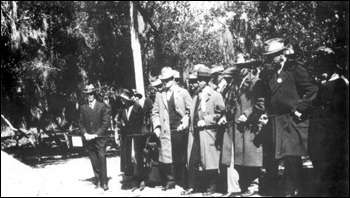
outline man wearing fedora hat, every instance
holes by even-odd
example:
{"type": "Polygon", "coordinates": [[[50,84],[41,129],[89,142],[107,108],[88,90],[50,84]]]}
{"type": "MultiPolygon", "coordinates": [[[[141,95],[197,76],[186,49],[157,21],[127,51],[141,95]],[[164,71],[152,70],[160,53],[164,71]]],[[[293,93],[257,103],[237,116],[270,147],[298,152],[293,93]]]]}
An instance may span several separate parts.
{"type": "Polygon", "coordinates": [[[90,159],[94,173],[95,177],[94,184],[98,187],[100,182],[102,188],[106,191],[109,189],[107,182],[107,163],[106,158],[107,134],[107,130],[110,124],[108,115],[107,106],[103,103],[96,100],[96,88],[91,84],[86,86],[85,90],[83,92],[87,94],[88,100],[88,104],[82,106],[78,123],[80,132],[87,141],[86,147],[87,147],[90,159]]]}
{"type": "Polygon", "coordinates": [[[188,184],[188,189],[180,193],[183,195],[188,195],[194,192],[198,191],[200,182],[199,179],[199,173],[200,167],[203,167],[205,178],[203,180],[208,182],[207,189],[204,195],[209,196],[216,192],[217,188],[218,172],[220,161],[220,149],[221,145],[218,145],[216,138],[217,131],[214,129],[204,129],[199,131],[194,127],[203,127],[209,125],[224,124],[226,123],[225,114],[225,107],[223,99],[221,95],[210,87],[208,84],[211,78],[211,70],[206,67],[200,67],[197,73],[198,83],[199,84],[198,93],[194,96],[192,105],[191,106],[191,121],[190,132],[188,136],[187,159],[189,179],[188,184]]]}
{"type": "Polygon", "coordinates": [[[241,190],[244,197],[250,196],[259,192],[259,181],[261,173],[261,168],[263,165],[263,155],[262,146],[255,144],[260,132],[259,121],[260,116],[265,112],[265,94],[267,89],[263,82],[259,77],[259,71],[258,66],[260,66],[261,62],[250,59],[249,54],[238,54],[235,66],[240,69],[240,74],[238,77],[239,80],[236,89],[234,104],[235,108],[234,119],[234,161],[235,167],[239,174],[239,181],[241,190]]]}
{"type": "Polygon", "coordinates": [[[163,67],[160,78],[165,86],[162,91],[156,94],[155,101],[152,112],[152,121],[155,134],[159,137],[161,145],[159,155],[159,169],[163,185],[163,190],[171,189],[175,187],[175,181],[182,185],[186,155],[187,133],[183,130],[188,127],[189,121],[189,115],[192,99],[188,91],[178,86],[175,81],[174,76],[175,74],[171,67],[163,67]]]}
{"type": "Polygon", "coordinates": [[[122,142],[121,155],[121,169],[125,175],[123,182],[131,178],[132,183],[133,191],[140,187],[141,191],[144,187],[145,175],[144,164],[143,162],[142,153],[145,143],[145,136],[140,136],[143,124],[143,110],[141,106],[133,99],[134,94],[130,91],[124,88],[119,96],[125,108],[121,110],[121,111],[117,119],[118,126],[121,130],[121,138],[122,142]]]}
{"type": "Polygon", "coordinates": [[[212,65],[211,66],[211,71],[212,79],[213,80],[209,81],[209,85],[215,90],[219,92],[221,95],[223,92],[223,91],[227,85],[227,81],[223,77],[221,73],[224,71],[224,66],[221,64],[214,64],[212,65]]]}
{"type": "Polygon", "coordinates": [[[285,196],[293,196],[297,195],[300,189],[298,185],[302,180],[303,173],[302,156],[307,156],[307,143],[310,112],[312,108],[312,103],[316,97],[319,88],[315,84],[311,83],[311,79],[306,69],[295,61],[288,60],[288,56],[294,53],[291,47],[285,46],[283,39],[277,38],[268,40],[264,44],[264,54],[266,58],[266,63],[269,73],[267,81],[270,92],[267,109],[272,127],[272,135],[274,155],[275,159],[280,159],[284,160],[285,168],[285,196]]]}

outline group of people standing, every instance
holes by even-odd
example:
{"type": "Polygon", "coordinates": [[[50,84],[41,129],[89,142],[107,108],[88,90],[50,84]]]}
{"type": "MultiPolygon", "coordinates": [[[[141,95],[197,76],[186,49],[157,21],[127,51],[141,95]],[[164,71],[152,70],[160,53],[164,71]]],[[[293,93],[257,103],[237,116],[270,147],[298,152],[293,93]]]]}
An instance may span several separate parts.
{"type": "MultiPolygon", "coordinates": [[[[344,108],[348,103],[348,81],[340,75],[341,68],[330,57],[334,55],[333,51],[318,57],[321,61],[315,61],[322,72],[317,73],[314,79],[307,70],[293,59],[294,52],[290,45],[285,45],[282,39],[276,38],[265,41],[264,62],[251,59],[245,54],[238,54],[234,65],[225,69],[223,65],[213,64],[210,68],[202,64],[195,65],[187,80],[188,90],[178,85],[176,71],[169,67],[164,67],[159,78],[153,81],[149,97],[141,104],[136,98],[142,97],[128,90],[123,90],[120,97],[124,106],[116,118],[122,142],[121,171],[132,179],[134,188],[143,189],[148,176],[145,165],[144,152],[149,136],[153,136],[158,148],[159,172],[163,190],[174,189],[176,184],[184,188],[180,195],[189,195],[200,191],[207,197],[216,192],[223,192],[223,197],[251,196],[262,191],[262,167],[266,170],[264,187],[266,192],[276,187],[279,159],[284,161],[285,196],[298,196],[303,179],[303,169],[302,156],[310,156],[317,174],[315,185],[324,191],[316,191],[319,195],[334,196],[343,195],[345,188],[341,182],[346,181],[340,176],[329,176],[336,167],[337,175],[346,173],[345,163],[348,138],[346,121],[348,113],[344,108]],[[310,125],[310,118],[321,116],[315,126],[310,125]],[[318,116],[315,110],[317,107],[321,109],[318,116]],[[324,76],[324,82],[316,82],[324,76]],[[324,188],[324,183],[329,188],[324,188]]],[[[105,107],[96,102],[99,112],[87,105],[82,107],[79,125],[81,131],[88,143],[89,153],[95,174],[96,184],[100,181],[103,189],[108,190],[105,166],[105,136],[103,131],[107,130],[109,124],[106,116],[105,107]]],[[[319,53],[328,52],[330,48],[319,48],[319,53]]],[[[85,91],[90,96],[93,92],[85,91]]]]}

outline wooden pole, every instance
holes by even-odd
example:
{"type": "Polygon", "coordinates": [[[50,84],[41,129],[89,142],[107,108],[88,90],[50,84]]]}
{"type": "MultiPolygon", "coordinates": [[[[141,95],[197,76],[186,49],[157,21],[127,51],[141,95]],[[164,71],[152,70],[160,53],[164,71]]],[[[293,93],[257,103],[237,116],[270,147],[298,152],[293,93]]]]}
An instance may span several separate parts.
{"type": "Polygon", "coordinates": [[[133,54],[134,69],[135,73],[135,78],[136,90],[143,95],[143,100],[145,97],[144,85],[143,70],[142,63],[141,48],[139,38],[138,27],[138,23],[137,16],[138,12],[136,8],[135,2],[131,1],[130,2],[130,7],[131,27],[131,43],[133,54]]]}

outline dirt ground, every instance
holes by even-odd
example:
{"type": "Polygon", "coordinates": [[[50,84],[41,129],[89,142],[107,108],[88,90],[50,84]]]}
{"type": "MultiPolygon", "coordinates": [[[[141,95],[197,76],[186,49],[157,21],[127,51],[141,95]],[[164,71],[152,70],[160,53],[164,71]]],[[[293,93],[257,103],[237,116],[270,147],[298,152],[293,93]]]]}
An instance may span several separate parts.
{"type": "MultiPolygon", "coordinates": [[[[107,166],[109,182],[109,191],[104,191],[100,188],[96,190],[92,183],[93,177],[93,173],[89,158],[85,155],[72,156],[68,158],[62,158],[62,155],[55,155],[55,153],[50,156],[44,156],[41,162],[34,163],[28,160],[22,162],[15,158],[11,154],[1,151],[1,196],[18,197],[48,196],[57,197],[142,197],[166,197],[181,196],[180,193],[183,189],[177,185],[175,189],[166,191],[162,191],[161,186],[147,187],[142,191],[138,190],[131,192],[131,189],[125,189],[120,182],[123,178],[119,168],[120,162],[120,158],[116,151],[108,151],[107,166]]],[[[201,193],[191,195],[194,197],[202,197],[201,193]]],[[[218,193],[213,195],[216,197],[223,195],[218,193]]],[[[255,195],[257,198],[261,195],[255,195]]]]}
{"type": "MultiPolygon", "coordinates": [[[[137,190],[133,192],[131,190],[122,190],[122,184],[119,182],[123,179],[119,167],[120,161],[120,157],[112,154],[107,159],[107,166],[109,182],[109,191],[104,191],[100,188],[96,190],[92,183],[93,173],[88,156],[65,159],[61,159],[61,156],[57,156],[57,160],[47,160],[43,159],[42,163],[38,164],[34,167],[26,165],[5,152],[1,150],[1,196],[7,196],[12,197],[17,196],[24,197],[42,196],[65,197],[140,197],[165,197],[180,196],[180,192],[184,189],[178,186],[174,189],[166,191],[161,191],[161,186],[152,187],[146,187],[143,191],[137,190]]],[[[201,196],[201,194],[195,195],[193,196],[201,196]]]]}

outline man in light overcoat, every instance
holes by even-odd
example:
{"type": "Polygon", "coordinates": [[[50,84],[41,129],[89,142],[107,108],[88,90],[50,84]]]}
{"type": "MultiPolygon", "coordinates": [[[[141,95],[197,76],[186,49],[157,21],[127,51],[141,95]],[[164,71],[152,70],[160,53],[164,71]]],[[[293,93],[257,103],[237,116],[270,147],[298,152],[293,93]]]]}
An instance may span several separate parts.
{"type": "MultiPolygon", "coordinates": [[[[217,134],[215,129],[206,129],[196,130],[195,127],[203,127],[207,126],[209,127],[226,123],[225,110],[225,105],[222,96],[208,85],[208,83],[211,78],[211,72],[209,68],[205,67],[199,69],[198,74],[199,91],[197,95],[194,96],[191,108],[191,122],[188,144],[187,159],[189,171],[189,186],[196,187],[191,182],[195,183],[198,182],[198,171],[202,168],[206,177],[205,181],[209,182],[209,186],[204,194],[208,196],[216,192],[218,176],[218,172],[220,161],[220,151],[216,138],[217,134]]],[[[189,192],[193,191],[190,187],[189,192]]]]}
{"type": "Polygon", "coordinates": [[[183,175],[185,166],[187,138],[187,133],[184,129],[188,128],[189,122],[190,107],[192,103],[192,99],[188,91],[178,86],[175,81],[174,72],[170,67],[164,67],[160,77],[164,85],[164,89],[156,94],[155,102],[152,111],[152,120],[155,134],[159,137],[160,141],[159,163],[159,169],[163,185],[163,190],[171,189],[175,187],[175,180],[181,185],[183,182],[183,175]]]}

